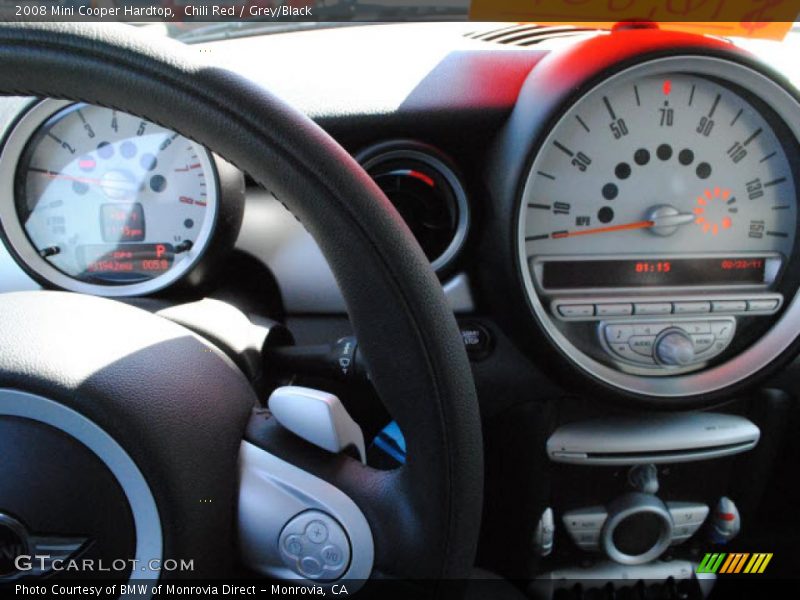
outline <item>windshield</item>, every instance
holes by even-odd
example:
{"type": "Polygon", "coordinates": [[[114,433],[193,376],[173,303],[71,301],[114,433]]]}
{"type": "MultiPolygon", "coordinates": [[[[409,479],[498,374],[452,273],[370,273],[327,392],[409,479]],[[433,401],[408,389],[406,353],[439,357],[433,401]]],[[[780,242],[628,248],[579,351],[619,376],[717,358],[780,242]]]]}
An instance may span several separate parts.
{"type": "MultiPolygon", "coordinates": [[[[151,28],[162,27],[166,35],[188,43],[197,43],[229,38],[313,29],[408,21],[458,21],[468,19],[469,0],[224,0],[213,5],[207,5],[201,2],[194,2],[195,15],[186,15],[184,22],[152,23],[141,23],[151,28]],[[232,14],[219,13],[227,8],[233,10],[232,14]],[[243,19],[238,21],[222,20],[227,17],[243,19]],[[217,10],[218,14],[213,14],[211,10],[217,10]]],[[[190,3],[186,0],[174,0],[177,14],[183,14],[190,3]]]]}

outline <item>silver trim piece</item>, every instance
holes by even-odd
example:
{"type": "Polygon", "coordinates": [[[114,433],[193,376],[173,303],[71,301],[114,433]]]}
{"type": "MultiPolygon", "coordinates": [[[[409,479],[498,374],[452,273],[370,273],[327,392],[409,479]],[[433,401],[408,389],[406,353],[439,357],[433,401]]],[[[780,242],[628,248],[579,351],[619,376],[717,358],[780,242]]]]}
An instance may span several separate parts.
{"type": "Polygon", "coordinates": [[[218,211],[218,177],[215,165],[208,151],[198,144],[198,159],[209,179],[208,211],[192,248],[185,253],[185,257],[166,272],[147,281],[121,285],[104,285],[80,281],[57,269],[40,256],[27,236],[16,209],[14,184],[19,161],[29,141],[40,127],[59,112],[77,103],[62,100],[44,99],[31,107],[9,133],[0,153],[0,220],[7,239],[14,251],[27,267],[45,280],[62,289],[82,293],[108,297],[135,296],[150,294],[166,287],[184,276],[198,261],[207,247],[215,228],[218,211]]]}
{"type": "Polygon", "coordinates": [[[675,296],[670,295],[654,297],[638,296],[588,296],[574,299],[556,298],[551,303],[551,313],[562,321],[574,322],[603,320],[603,316],[598,314],[574,316],[564,315],[560,309],[575,306],[610,304],[631,304],[634,308],[633,314],[622,318],[650,319],[657,320],[681,318],[692,319],[721,316],[767,316],[777,313],[783,305],[783,295],[778,293],[761,293],[759,294],[711,294],[675,296]],[[702,302],[763,301],[761,300],[777,301],[777,306],[767,310],[725,310],[693,313],[689,312],[674,313],[674,303],[691,302],[702,302]],[[635,306],[643,304],[666,304],[673,304],[672,312],[661,314],[648,314],[636,313],[635,306]]]}
{"type": "Polygon", "coordinates": [[[602,466],[609,465],[668,464],[705,460],[741,453],[753,449],[760,439],[760,430],[755,424],[741,416],[708,412],[651,414],[608,417],[575,422],[560,426],[546,441],[547,456],[554,462],[602,466]]]}
{"type": "Polygon", "coordinates": [[[690,371],[701,367],[707,362],[725,351],[732,341],[735,334],[737,322],[734,317],[698,316],[682,319],[678,318],[662,319],[656,318],[646,319],[603,321],[596,327],[601,346],[615,361],[631,366],[632,371],[637,368],[643,374],[655,376],[667,376],[690,371]],[[655,358],[655,353],[660,337],[667,329],[681,329],[697,343],[695,336],[706,334],[714,334],[714,339],[709,346],[696,352],[694,361],[685,365],[666,365],[655,358]],[[629,353],[626,348],[620,352],[613,348],[607,337],[607,328],[616,326],[627,326],[633,329],[651,326],[658,329],[657,333],[634,334],[630,337],[653,337],[653,351],[649,357],[640,354],[631,348],[629,353]],[[730,327],[730,332],[724,337],[715,337],[714,328],[726,324],[730,327]],[[706,326],[701,333],[693,330],[698,326],[706,326]]]}
{"type": "MultiPolygon", "coordinates": [[[[589,356],[577,347],[552,319],[536,287],[529,264],[525,241],[525,204],[521,202],[516,215],[518,258],[527,297],[533,312],[549,337],[581,370],[612,386],[641,395],[666,398],[677,398],[706,394],[727,388],[754,375],[766,367],[788,348],[800,333],[800,297],[796,294],[779,320],[761,338],[739,354],[722,364],[699,372],[666,377],[650,377],[621,371],[589,356]]],[[[655,75],[667,73],[686,73],[728,81],[753,92],[779,116],[796,139],[800,140],[800,121],[797,117],[799,105],[792,95],[768,77],[744,65],[725,59],[695,55],[686,55],[647,60],[607,78],[596,87],[640,74],[655,75]]],[[[642,302],[647,301],[649,289],[642,289],[642,302]]],[[[552,134],[553,128],[545,137],[552,134]]]]}
{"type": "Polygon", "coordinates": [[[308,510],[318,510],[328,514],[342,525],[349,540],[352,554],[349,566],[341,578],[348,581],[348,590],[352,593],[368,579],[372,570],[374,558],[374,544],[369,524],[358,506],[338,488],[245,441],[241,445],[239,459],[240,484],[238,521],[241,556],[244,563],[255,571],[278,579],[293,580],[312,586],[321,585],[328,588],[335,582],[325,583],[308,579],[286,566],[279,550],[278,541],[286,524],[299,514],[308,510]]]}
{"type": "Polygon", "coordinates": [[[671,544],[673,524],[672,517],[663,502],[655,496],[636,492],[632,492],[619,497],[609,505],[609,517],[605,520],[600,535],[599,544],[611,560],[622,564],[634,565],[647,563],[659,557],[671,544]],[[613,536],[615,529],[628,518],[643,514],[650,514],[660,518],[662,526],[660,535],[650,549],[640,555],[630,555],[623,552],[615,546],[613,536]]]}
{"type": "Polygon", "coordinates": [[[697,578],[704,597],[709,595],[717,577],[712,574],[695,574],[698,564],[681,560],[663,561],[655,561],[645,565],[623,565],[609,561],[596,563],[586,567],[566,567],[538,575],[527,589],[533,597],[542,600],[550,600],[558,590],[571,589],[578,585],[585,589],[605,588],[610,582],[615,588],[632,587],[640,581],[647,583],[671,579],[686,580],[697,578]]]}
{"type": "MultiPolygon", "coordinates": [[[[136,541],[135,558],[140,568],[131,570],[129,580],[159,580],[159,571],[151,569],[151,561],[162,562],[163,540],[159,512],[151,491],[141,472],[129,455],[112,437],[95,423],[76,411],[52,400],[25,392],[2,388],[0,392],[0,415],[24,418],[43,423],[63,432],[79,441],[96,455],[111,472],[124,492],[130,507],[136,531],[136,541]]],[[[150,598],[149,591],[143,598],[150,598]]]]}
{"type": "MultiPolygon", "coordinates": [[[[426,152],[409,148],[398,148],[381,152],[363,161],[362,166],[366,171],[378,164],[385,161],[405,159],[415,160],[423,163],[435,170],[447,181],[453,192],[456,202],[457,213],[458,211],[456,230],[450,243],[440,256],[431,262],[432,268],[438,272],[450,265],[460,252],[466,240],[470,222],[470,210],[466,193],[460,180],[450,167],[434,156],[426,152]]],[[[358,154],[361,156],[370,153],[370,148],[358,154]]],[[[403,141],[398,141],[397,145],[402,145],[403,141]]]]}

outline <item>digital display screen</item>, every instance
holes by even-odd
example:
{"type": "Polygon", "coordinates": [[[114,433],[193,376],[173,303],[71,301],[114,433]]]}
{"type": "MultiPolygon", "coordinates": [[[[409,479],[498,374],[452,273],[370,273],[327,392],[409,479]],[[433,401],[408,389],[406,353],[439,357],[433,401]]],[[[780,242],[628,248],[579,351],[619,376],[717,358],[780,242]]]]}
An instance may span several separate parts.
{"type": "Polygon", "coordinates": [[[766,257],[724,258],[622,260],[555,261],[543,262],[542,284],[545,288],[554,289],[637,287],[756,284],[765,283],[766,257]]]}
{"type": "Polygon", "coordinates": [[[134,280],[149,279],[159,275],[170,269],[174,260],[174,247],[170,244],[95,244],[78,246],[76,250],[78,260],[82,263],[87,275],[113,280],[134,280]]]}
{"type": "Polygon", "coordinates": [[[108,203],[100,205],[100,222],[103,242],[136,242],[143,241],[145,237],[145,225],[143,208],[141,203],[136,202],[132,203],[108,203]]]}

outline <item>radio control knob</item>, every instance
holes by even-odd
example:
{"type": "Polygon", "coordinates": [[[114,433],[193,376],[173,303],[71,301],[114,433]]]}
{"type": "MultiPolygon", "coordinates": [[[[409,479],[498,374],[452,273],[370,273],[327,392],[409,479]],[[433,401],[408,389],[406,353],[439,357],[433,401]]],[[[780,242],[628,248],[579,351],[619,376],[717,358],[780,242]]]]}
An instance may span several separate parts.
{"type": "Polygon", "coordinates": [[[665,330],[656,341],[655,348],[655,356],[660,363],[671,366],[683,366],[691,364],[695,358],[695,351],[694,344],[690,337],[680,329],[673,328],[665,330]]]}

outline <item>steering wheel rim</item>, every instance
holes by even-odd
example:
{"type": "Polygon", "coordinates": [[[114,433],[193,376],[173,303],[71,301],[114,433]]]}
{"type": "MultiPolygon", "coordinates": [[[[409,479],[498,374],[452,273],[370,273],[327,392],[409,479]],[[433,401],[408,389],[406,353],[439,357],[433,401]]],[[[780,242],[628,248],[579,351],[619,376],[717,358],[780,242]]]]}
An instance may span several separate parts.
{"type": "MultiPolygon", "coordinates": [[[[225,69],[201,64],[186,46],[166,40],[154,39],[125,26],[66,23],[0,25],[0,94],[54,97],[97,104],[131,113],[165,126],[203,144],[248,173],[283,202],[300,219],[318,243],[341,288],[360,347],[369,360],[375,389],[406,435],[409,462],[394,473],[371,471],[341,457],[333,468],[307,456],[293,459],[345,491],[360,507],[371,525],[376,549],[375,564],[387,574],[411,578],[459,579],[468,577],[474,561],[482,506],[482,445],[477,400],[468,361],[453,314],[430,265],[400,216],[360,166],[315,123],[256,85],[225,69]]],[[[113,436],[115,426],[90,406],[80,405],[75,408],[104,425],[113,436]]],[[[11,380],[18,384],[0,364],[0,387],[11,380]]],[[[279,444],[274,451],[291,454],[291,444],[279,444]]]]}

